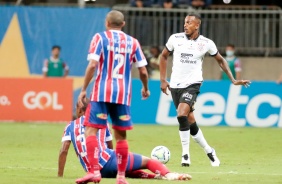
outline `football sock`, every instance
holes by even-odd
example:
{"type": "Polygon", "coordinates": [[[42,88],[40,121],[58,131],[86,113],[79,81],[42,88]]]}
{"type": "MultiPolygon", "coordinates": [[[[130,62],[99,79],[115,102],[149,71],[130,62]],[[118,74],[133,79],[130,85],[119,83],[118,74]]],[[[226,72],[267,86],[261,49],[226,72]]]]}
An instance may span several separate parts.
{"type": "Polygon", "coordinates": [[[196,142],[204,149],[206,153],[211,153],[212,151],[212,149],[208,144],[204,137],[202,132],[200,128],[198,128],[198,131],[196,135],[192,135],[192,137],[194,140],[196,142]]]}
{"type": "Polygon", "coordinates": [[[180,138],[182,146],[182,156],[187,154],[190,155],[189,152],[190,136],[190,130],[186,131],[179,131],[180,138]]]}
{"type": "Polygon", "coordinates": [[[144,172],[146,171],[138,170],[134,170],[136,171],[131,171],[126,173],[126,177],[133,178],[140,178],[147,179],[151,179],[155,178],[156,174],[150,173],[144,172]]]}
{"type": "Polygon", "coordinates": [[[88,159],[90,167],[89,168],[89,172],[93,173],[95,171],[99,171],[98,158],[99,160],[99,153],[98,142],[96,136],[90,136],[86,138],[86,144],[88,159]]]}
{"type": "Polygon", "coordinates": [[[160,175],[165,176],[168,172],[169,174],[169,171],[167,167],[165,165],[160,162],[156,160],[150,159],[147,164],[146,166],[148,170],[149,170],[154,173],[158,174],[162,174],[160,175]]]}
{"type": "Polygon", "coordinates": [[[118,169],[118,175],[123,176],[125,176],[126,166],[127,168],[128,156],[128,144],[126,140],[120,140],[122,141],[117,141],[116,148],[117,167],[118,169]]]}

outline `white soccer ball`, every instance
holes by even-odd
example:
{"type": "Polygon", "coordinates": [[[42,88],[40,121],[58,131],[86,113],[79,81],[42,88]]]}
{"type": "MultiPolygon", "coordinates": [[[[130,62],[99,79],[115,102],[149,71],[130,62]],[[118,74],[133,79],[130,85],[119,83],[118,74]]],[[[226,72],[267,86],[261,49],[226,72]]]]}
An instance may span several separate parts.
{"type": "Polygon", "coordinates": [[[170,156],[171,156],[170,152],[168,148],[164,146],[158,146],[154,148],[151,153],[151,158],[159,161],[164,164],[165,164],[170,160],[170,156]]]}
{"type": "Polygon", "coordinates": [[[232,1],[230,0],[223,0],[223,2],[226,4],[228,4],[232,1]]]}

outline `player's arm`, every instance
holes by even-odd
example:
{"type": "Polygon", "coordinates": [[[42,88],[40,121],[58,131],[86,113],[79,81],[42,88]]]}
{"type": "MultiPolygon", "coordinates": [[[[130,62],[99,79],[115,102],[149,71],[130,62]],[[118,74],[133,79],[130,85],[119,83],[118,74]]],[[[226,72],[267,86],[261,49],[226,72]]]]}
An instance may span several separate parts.
{"type": "Polygon", "coordinates": [[[43,66],[42,70],[43,74],[43,77],[47,77],[48,67],[48,60],[45,60],[43,66]]]}
{"type": "Polygon", "coordinates": [[[110,141],[106,141],[107,146],[109,149],[113,149],[113,143],[111,139],[110,141]]]}
{"type": "Polygon", "coordinates": [[[248,87],[250,83],[250,81],[248,80],[235,80],[227,63],[227,61],[223,58],[219,52],[217,52],[217,53],[214,57],[223,71],[227,74],[229,78],[235,86],[236,85],[245,85],[243,86],[248,87]]]}
{"type": "Polygon", "coordinates": [[[136,39],[135,42],[136,43],[133,43],[137,45],[134,55],[133,59],[133,63],[134,61],[136,67],[138,68],[139,72],[139,77],[141,81],[143,86],[141,90],[142,99],[147,99],[150,95],[150,93],[148,85],[148,73],[146,68],[147,62],[143,52],[139,43],[136,39]]]}
{"type": "Polygon", "coordinates": [[[150,95],[148,84],[148,74],[147,70],[145,66],[141,66],[143,67],[138,67],[139,72],[139,76],[143,86],[141,93],[142,93],[142,99],[145,99],[149,97],[150,95]]]}
{"type": "Polygon", "coordinates": [[[78,98],[78,101],[81,106],[83,106],[83,100],[86,96],[86,90],[90,82],[94,75],[95,69],[97,65],[99,60],[102,53],[102,49],[101,38],[99,34],[95,34],[91,42],[87,59],[89,62],[85,72],[85,74],[83,86],[80,94],[78,98]]]}
{"type": "Polygon", "coordinates": [[[67,64],[65,62],[64,65],[64,77],[67,77],[69,73],[69,68],[67,64]]]}
{"type": "Polygon", "coordinates": [[[63,177],[64,171],[65,166],[68,152],[71,142],[72,141],[64,141],[63,143],[62,141],[62,146],[60,150],[58,161],[58,177],[63,177]]]}
{"type": "Polygon", "coordinates": [[[89,62],[85,72],[85,75],[82,89],[80,94],[78,98],[78,100],[81,106],[82,104],[83,106],[83,102],[82,102],[85,97],[86,99],[86,90],[92,78],[93,78],[96,66],[98,63],[98,61],[94,60],[90,59],[92,60],[89,60],[89,62]]]}
{"type": "Polygon", "coordinates": [[[160,72],[160,76],[161,88],[162,92],[168,95],[167,91],[167,87],[169,90],[169,84],[167,80],[166,81],[167,66],[167,62],[170,52],[166,47],[165,47],[162,52],[160,58],[159,68],[160,72]]]}

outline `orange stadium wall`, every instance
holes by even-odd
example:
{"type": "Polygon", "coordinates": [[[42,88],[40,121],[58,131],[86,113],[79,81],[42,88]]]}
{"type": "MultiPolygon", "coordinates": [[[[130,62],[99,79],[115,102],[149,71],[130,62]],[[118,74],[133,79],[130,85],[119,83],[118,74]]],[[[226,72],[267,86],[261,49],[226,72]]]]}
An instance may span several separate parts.
{"type": "Polygon", "coordinates": [[[48,78],[0,78],[0,82],[1,86],[0,91],[0,121],[8,120],[19,121],[67,121],[71,120],[72,116],[72,101],[73,89],[72,85],[73,81],[72,79],[48,78]]]}

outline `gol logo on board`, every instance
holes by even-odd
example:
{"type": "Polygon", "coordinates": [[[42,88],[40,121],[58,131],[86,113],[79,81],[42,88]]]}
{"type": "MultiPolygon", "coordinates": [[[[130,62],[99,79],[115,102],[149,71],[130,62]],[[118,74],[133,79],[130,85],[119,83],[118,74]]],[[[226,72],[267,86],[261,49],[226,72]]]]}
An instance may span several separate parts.
{"type": "Polygon", "coordinates": [[[38,109],[42,110],[49,109],[57,110],[61,110],[63,109],[63,105],[58,103],[58,92],[52,92],[42,91],[37,93],[34,91],[28,91],[23,97],[23,103],[26,108],[31,110],[38,109]]]}

